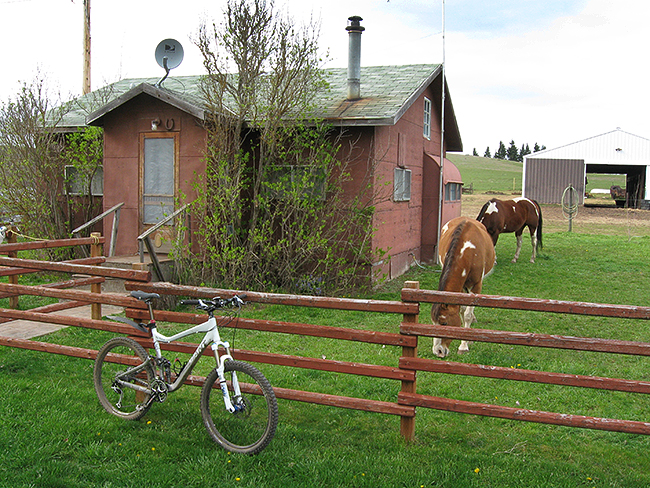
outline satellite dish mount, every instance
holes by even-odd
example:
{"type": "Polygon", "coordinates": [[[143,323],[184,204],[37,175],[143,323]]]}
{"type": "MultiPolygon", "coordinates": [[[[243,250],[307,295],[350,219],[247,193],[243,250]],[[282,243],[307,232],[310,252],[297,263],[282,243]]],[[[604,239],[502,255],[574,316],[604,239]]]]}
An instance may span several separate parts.
{"type": "Polygon", "coordinates": [[[173,39],[165,39],[159,43],[155,51],[155,58],[159,66],[165,69],[165,75],[157,82],[155,86],[160,87],[165,79],[168,77],[170,70],[179,66],[183,59],[184,53],[182,45],[177,41],[173,39]]]}

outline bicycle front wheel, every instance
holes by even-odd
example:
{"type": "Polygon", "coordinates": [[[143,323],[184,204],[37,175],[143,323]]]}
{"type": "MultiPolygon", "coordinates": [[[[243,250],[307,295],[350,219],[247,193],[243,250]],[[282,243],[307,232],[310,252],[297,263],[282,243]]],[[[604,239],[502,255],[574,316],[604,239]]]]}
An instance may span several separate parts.
{"type": "Polygon", "coordinates": [[[93,377],[95,390],[101,404],[107,412],[122,418],[135,421],[145,415],[150,406],[151,391],[150,386],[155,376],[154,370],[149,360],[149,355],[141,345],[132,339],[125,337],[117,337],[110,340],[99,350],[94,366],[93,377]],[[143,390],[149,390],[148,394],[143,390]]]}
{"type": "Polygon", "coordinates": [[[230,400],[237,410],[233,413],[227,411],[216,368],[207,377],[201,393],[201,411],[204,423],[212,439],[228,451],[255,455],[265,448],[273,438],[278,423],[278,410],[277,401],[271,384],[261,372],[250,364],[229,359],[224,366],[230,400]],[[233,380],[239,384],[241,395],[237,396],[233,390],[233,380]]]}

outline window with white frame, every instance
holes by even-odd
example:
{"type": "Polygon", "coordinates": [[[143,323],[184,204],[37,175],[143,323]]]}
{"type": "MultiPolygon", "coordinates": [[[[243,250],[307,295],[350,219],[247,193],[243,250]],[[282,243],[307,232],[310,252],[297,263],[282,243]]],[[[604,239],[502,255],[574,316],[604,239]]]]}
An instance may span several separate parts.
{"type": "Polygon", "coordinates": [[[398,167],[394,169],[394,193],[393,200],[396,202],[409,201],[411,198],[411,170],[406,169],[398,167]]]}
{"type": "Polygon", "coordinates": [[[425,138],[430,139],[431,135],[431,100],[425,97],[424,100],[423,130],[423,134],[425,138]]]}
{"type": "Polygon", "coordinates": [[[461,200],[462,184],[458,183],[446,183],[445,186],[445,201],[456,201],[461,200]]]}

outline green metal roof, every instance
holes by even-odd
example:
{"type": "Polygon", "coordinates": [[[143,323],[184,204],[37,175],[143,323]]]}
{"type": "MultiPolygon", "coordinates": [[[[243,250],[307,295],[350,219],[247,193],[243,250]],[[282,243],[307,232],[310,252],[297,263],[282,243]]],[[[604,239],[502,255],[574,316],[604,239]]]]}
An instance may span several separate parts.
{"type": "MultiPolygon", "coordinates": [[[[338,125],[362,125],[371,126],[395,124],[422,93],[442,72],[441,65],[437,64],[361,67],[361,100],[347,101],[347,68],[325,69],[324,73],[328,88],[321,90],[314,101],[316,108],[315,116],[338,125]]],[[[100,121],[103,116],[138,95],[144,93],[162,100],[201,119],[206,108],[200,89],[201,76],[168,77],[160,87],[156,86],[159,78],[130,78],[113,83],[70,102],[66,106],[69,110],[57,127],[69,128],[87,125],[101,125],[100,121]]],[[[450,142],[457,140],[451,145],[462,145],[451,101],[447,99],[446,116],[446,133],[451,136],[450,142]]]]}

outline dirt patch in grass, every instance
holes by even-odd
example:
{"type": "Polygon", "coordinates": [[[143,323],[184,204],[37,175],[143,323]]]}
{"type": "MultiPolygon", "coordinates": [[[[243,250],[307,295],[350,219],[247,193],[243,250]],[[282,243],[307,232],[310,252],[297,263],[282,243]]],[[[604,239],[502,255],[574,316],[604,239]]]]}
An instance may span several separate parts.
{"type": "MultiPolygon", "coordinates": [[[[572,221],[572,232],[591,234],[639,236],[650,236],[650,211],[646,210],[618,208],[605,201],[597,200],[592,203],[588,202],[587,206],[580,206],[572,221]],[[602,206],[588,206],[594,204],[602,206]]],[[[558,232],[566,232],[570,229],[568,217],[564,215],[561,205],[542,205],[543,225],[543,233],[558,232]]],[[[483,204],[492,198],[498,198],[504,200],[515,198],[520,195],[496,194],[489,194],[463,194],[462,199],[462,206],[461,215],[476,218],[483,204]]]]}

